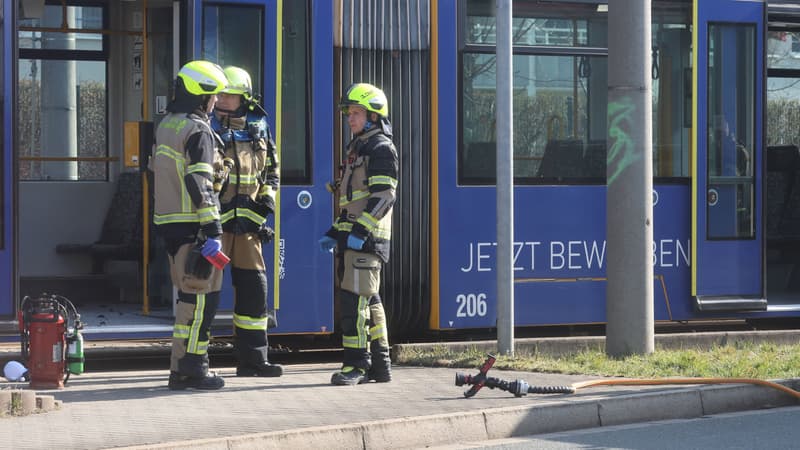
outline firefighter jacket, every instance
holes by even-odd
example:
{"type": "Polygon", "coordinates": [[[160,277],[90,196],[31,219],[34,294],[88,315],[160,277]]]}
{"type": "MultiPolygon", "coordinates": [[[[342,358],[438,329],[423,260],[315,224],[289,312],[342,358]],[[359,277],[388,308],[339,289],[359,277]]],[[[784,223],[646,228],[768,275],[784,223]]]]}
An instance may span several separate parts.
{"type": "Polygon", "coordinates": [[[389,261],[392,215],[392,209],[395,202],[398,172],[398,159],[397,152],[390,138],[378,127],[354,137],[348,146],[343,176],[338,187],[338,203],[341,210],[340,215],[326,235],[336,239],[340,249],[346,248],[347,236],[351,233],[366,240],[362,251],[375,253],[385,262],[389,261]]]}
{"type": "Polygon", "coordinates": [[[225,232],[239,233],[258,232],[270,214],[275,212],[275,198],[280,181],[278,157],[265,116],[254,112],[248,112],[245,116],[239,117],[221,116],[213,113],[211,120],[211,127],[218,132],[224,144],[225,163],[230,167],[226,183],[221,186],[220,194],[222,227],[225,232]]]}
{"type": "Polygon", "coordinates": [[[154,221],[157,231],[167,238],[183,238],[196,235],[201,229],[205,236],[212,237],[221,235],[222,231],[220,222],[219,203],[214,191],[212,182],[215,171],[221,166],[222,156],[217,135],[210,128],[205,114],[198,109],[190,113],[177,112],[171,113],[164,117],[157,129],[155,151],[148,165],[154,173],[154,221]]]}

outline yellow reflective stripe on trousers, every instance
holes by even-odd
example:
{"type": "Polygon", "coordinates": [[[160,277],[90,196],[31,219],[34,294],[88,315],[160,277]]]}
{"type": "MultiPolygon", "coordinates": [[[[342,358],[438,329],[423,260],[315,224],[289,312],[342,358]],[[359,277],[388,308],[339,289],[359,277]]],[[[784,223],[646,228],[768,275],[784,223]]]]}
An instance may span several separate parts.
{"type": "Polygon", "coordinates": [[[367,348],[368,336],[367,323],[369,316],[368,302],[369,298],[365,296],[359,296],[358,301],[358,309],[356,326],[360,348],[367,348]]]}
{"type": "Polygon", "coordinates": [[[266,330],[267,326],[267,317],[260,318],[234,314],[233,317],[233,322],[234,326],[242,329],[262,331],[260,330],[266,330]]]}
{"type": "Polygon", "coordinates": [[[173,338],[186,339],[189,337],[190,327],[187,325],[175,324],[173,331],[173,338]]]}
{"type": "Polygon", "coordinates": [[[358,336],[345,336],[343,335],[342,339],[343,347],[346,348],[352,348],[356,349],[363,348],[367,348],[359,346],[359,341],[358,336]]]}
{"type": "Polygon", "coordinates": [[[203,342],[199,341],[200,328],[203,321],[203,315],[206,299],[205,294],[196,294],[196,300],[193,318],[190,328],[189,333],[186,351],[193,354],[204,354],[207,349],[207,341],[205,341],[205,348],[203,348],[203,342]]]}
{"type": "Polygon", "coordinates": [[[372,341],[374,341],[386,336],[386,329],[385,325],[377,325],[372,327],[371,327],[369,331],[370,339],[372,341]]]}
{"type": "Polygon", "coordinates": [[[359,296],[358,301],[356,317],[356,328],[357,336],[351,336],[343,335],[342,339],[343,347],[346,348],[363,349],[367,348],[368,338],[368,331],[366,325],[369,315],[367,301],[368,303],[369,298],[364,296],[359,296]]]}

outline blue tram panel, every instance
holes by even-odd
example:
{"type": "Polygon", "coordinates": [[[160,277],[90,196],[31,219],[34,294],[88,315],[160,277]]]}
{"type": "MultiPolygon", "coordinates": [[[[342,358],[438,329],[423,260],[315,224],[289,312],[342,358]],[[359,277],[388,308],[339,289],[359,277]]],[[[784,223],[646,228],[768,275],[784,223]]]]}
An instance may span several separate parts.
{"type": "MultiPolygon", "coordinates": [[[[333,15],[333,3],[316,0],[310,3],[310,21],[314,31],[311,43],[311,57],[314,62],[314,69],[310,76],[314,96],[310,98],[311,120],[313,127],[310,131],[308,169],[312,175],[308,183],[291,185],[284,181],[280,188],[280,234],[277,241],[264,245],[263,252],[267,270],[268,308],[274,311],[278,326],[268,331],[276,334],[333,333],[333,256],[319,252],[317,241],[331,225],[333,220],[333,196],[324,188],[333,171],[333,131],[334,97],[331,71],[333,67],[333,23],[330,19],[333,15]],[[276,280],[279,290],[276,294],[276,280]]],[[[275,47],[269,44],[266,48],[265,81],[265,100],[277,99],[274,67],[279,66],[275,62],[279,56],[275,47]]],[[[234,291],[231,285],[230,270],[226,270],[220,306],[220,311],[232,311],[234,306],[234,291]]],[[[274,14],[267,14],[267,36],[273,36],[277,25],[274,14]]],[[[269,12],[277,6],[274,2],[263,0],[247,0],[256,3],[263,3],[269,12]]],[[[272,130],[277,130],[274,112],[268,118],[272,130]]],[[[292,126],[284,120],[282,133],[292,126]]],[[[270,225],[275,226],[275,218],[269,218],[270,225]]],[[[275,111],[274,103],[268,109],[275,111]]]]}
{"type": "MultiPolygon", "coordinates": [[[[515,321],[518,326],[553,324],[605,322],[606,271],[609,249],[606,244],[606,190],[604,186],[517,187],[515,194],[516,203],[513,253],[515,296],[515,321]]],[[[441,218],[441,274],[439,327],[443,329],[493,327],[496,321],[496,267],[495,218],[493,214],[476,216],[466,204],[494,204],[494,188],[457,188],[447,194],[448,202],[465,203],[441,218]]],[[[656,187],[654,197],[658,199],[654,208],[655,222],[653,249],[655,316],[657,320],[686,319],[692,312],[688,297],[690,277],[690,218],[687,206],[690,196],[689,186],[670,186],[656,187]]]]}

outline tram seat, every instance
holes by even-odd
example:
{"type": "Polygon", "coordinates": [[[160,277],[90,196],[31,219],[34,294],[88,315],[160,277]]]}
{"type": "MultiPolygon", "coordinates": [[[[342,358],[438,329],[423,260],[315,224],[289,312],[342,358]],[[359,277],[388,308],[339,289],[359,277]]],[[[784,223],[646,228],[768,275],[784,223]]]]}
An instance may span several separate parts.
{"type": "Polygon", "coordinates": [[[593,140],[587,144],[584,156],[584,171],[583,176],[591,178],[606,178],[607,154],[607,144],[605,140],[593,140]]]}
{"type": "MultiPolygon", "coordinates": [[[[800,215],[795,213],[800,207],[800,160],[800,149],[795,145],[781,145],[767,147],[767,174],[766,231],[768,248],[772,250],[768,257],[777,256],[780,260],[785,255],[800,254],[800,215]]],[[[792,260],[797,260],[795,255],[792,260]]]]}
{"type": "Polygon", "coordinates": [[[571,139],[569,140],[551,140],[547,142],[541,163],[536,176],[543,178],[572,178],[584,176],[583,147],[583,141],[571,139]]]}
{"type": "Polygon", "coordinates": [[[142,250],[142,185],[139,173],[135,172],[124,172],[119,175],[115,192],[105,218],[100,237],[96,242],[89,244],[64,243],[56,245],[56,254],[84,254],[92,257],[92,274],[104,274],[106,261],[135,261],[140,259],[142,250]]]}

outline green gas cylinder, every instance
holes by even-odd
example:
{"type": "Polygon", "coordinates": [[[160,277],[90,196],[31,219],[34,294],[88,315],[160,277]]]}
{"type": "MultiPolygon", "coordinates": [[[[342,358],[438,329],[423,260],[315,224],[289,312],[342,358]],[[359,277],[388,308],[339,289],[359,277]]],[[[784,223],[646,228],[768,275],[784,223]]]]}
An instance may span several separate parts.
{"type": "Polygon", "coordinates": [[[84,371],[84,359],[83,338],[78,327],[76,326],[71,334],[67,338],[68,345],[66,361],[67,361],[67,372],[71,374],[82,374],[84,371]]]}

